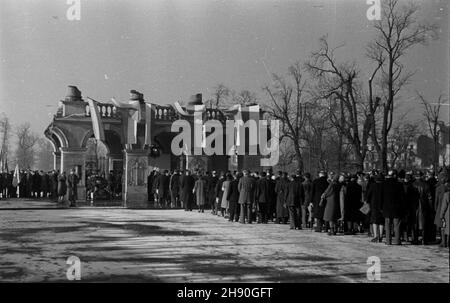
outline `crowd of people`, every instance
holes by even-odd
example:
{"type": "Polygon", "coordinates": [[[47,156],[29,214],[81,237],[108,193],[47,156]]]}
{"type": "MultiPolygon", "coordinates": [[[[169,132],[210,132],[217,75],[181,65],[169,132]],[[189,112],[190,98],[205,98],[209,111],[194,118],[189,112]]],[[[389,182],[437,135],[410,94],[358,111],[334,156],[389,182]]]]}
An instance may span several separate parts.
{"type": "Polygon", "coordinates": [[[200,212],[210,209],[211,213],[225,218],[232,222],[266,224],[270,222],[281,224],[289,224],[290,229],[312,229],[316,232],[325,232],[332,236],[339,234],[352,235],[359,233],[367,233],[373,242],[384,242],[389,245],[400,245],[404,242],[414,244],[439,244],[443,247],[448,247],[450,176],[444,169],[436,178],[434,172],[410,172],[391,170],[386,174],[375,170],[369,173],[339,174],[321,171],[315,179],[309,173],[288,175],[285,171],[274,174],[269,170],[265,172],[236,171],[232,172],[175,171],[171,172],[154,168],[147,178],[148,201],[158,208],[183,208],[187,211],[191,211],[195,208],[200,212]]]}
{"type": "Polygon", "coordinates": [[[54,200],[64,204],[67,195],[70,206],[74,207],[77,197],[77,186],[79,182],[79,177],[72,168],[67,176],[66,172],[61,173],[56,170],[45,172],[42,170],[32,170],[20,170],[17,183],[14,182],[14,171],[5,171],[0,174],[0,199],[15,198],[26,198],[41,199],[46,198],[54,200]]]}

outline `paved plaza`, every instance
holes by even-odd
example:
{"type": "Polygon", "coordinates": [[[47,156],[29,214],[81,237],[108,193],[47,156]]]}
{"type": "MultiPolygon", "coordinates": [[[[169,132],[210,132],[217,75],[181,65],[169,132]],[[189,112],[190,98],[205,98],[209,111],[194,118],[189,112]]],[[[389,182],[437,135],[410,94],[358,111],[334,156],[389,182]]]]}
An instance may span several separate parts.
{"type": "Polygon", "coordinates": [[[290,230],[288,225],[269,224],[265,225],[256,224],[246,225],[231,223],[224,219],[210,214],[177,210],[135,210],[119,208],[94,208],[56,209],[53,202],[21,201],[0,201],[0,282],[66,282],[67,258],[73,255],[81,259],[81,281],[88,282],[367,282],[367,257],[376,256],[381,259],[381,282],[449,282],[449,252],[436,246],[419,246],[405,245],[401,247],[370,243],[367,235],[329,237],[322,233],[315,233],[308,230],[290,230]]]}

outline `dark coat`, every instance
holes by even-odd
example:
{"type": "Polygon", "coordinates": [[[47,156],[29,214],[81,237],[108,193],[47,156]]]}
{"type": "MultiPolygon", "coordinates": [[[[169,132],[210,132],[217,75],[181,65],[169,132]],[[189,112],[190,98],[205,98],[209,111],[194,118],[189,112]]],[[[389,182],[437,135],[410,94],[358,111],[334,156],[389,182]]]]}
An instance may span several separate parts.
{"type": "Polygon", "coordinates": [[[276,180],[275,190],[277,199],[276,210],[276,214],[277,218],[283,218],[288,217],[288,211],[287,207],[286,202],[288,187],[288,180],[285,178],[280,178],[276,180]]]}
{"type": "Polygon", "coordinates": [[[350,181],[347,185],[346,191],[346,195],[344,203],[344,221],[359,222],[362,218],[362,214],[359,210],[362,206],[362,187],[355,181],[350,181]]]}
{"type": "Polygon", "coordinates": [[[303,187],[300,180],[296,178],[288,183],[287,188],[286,205],[289,206],[300,207],[303,203],[304,198],[304,194],[303,187]]]}
{"type": "Polygon", "coordinates": [[[194,191],[196,198],[196,202],[198,206],[202,206],[206,204],[206,203],[207,183],[205,179],[201,178],[200,178],[195,182],[193,191],[194,191]]]}
{"type": "Polygon", "coordinates": [[[238,187],[239,181],[238,179],[235,179],[231,181],[229,190],[228,191],[227,198],[229,202],[229,206],[230,208],[235,205],[238,204],[239,198],[239,191],[238,187]]]}
{"type": "Polygon", "coordinates": [[[392,219],[397,218],[401,218],[403,214],[401,213],[404,208],[404,191],[403,186],[397,179],[393,178],[387,178],[383,184],[382,211],[384,218],[388,218],[392,219]]]}
{"type": "Polygon", "coordinates": [[[444,231],[446,235],[449,235],[450,215],[450,191],[446,192],[445,192],[443,196],[442,206],[440,211],[440,215],[441,219],[444,219],[446,223],[446,226],[444,231]]]}
{"type": "Polygon", "coordinates": [[[368,204],[369,202],[370,208],[370,223],[373,224],[380,224],[378,225],[384,224],[384,218],[382,212],[383,190],[383,182],[378,181],[376,182],[371,182],[368,186],[366,192],[366,200],[368,204]]]}
{"type": "Polygon", "coordinates": [[[168,199],[170,198],[169,191],[169,185],[170,177],[164,174],[160,174],[156,181],[156,187],[158,190],[158,194],[159,198],[168,199]]]}
{"type": "Polygon", "coordinates": [[[324,210],[324,206],[320,206],[321,197],[322,195],[328,187],[329,184],[326,177],[325,176],[315,179],[312,183],[312,192],[311,192],[313,207],[313,217],[319,219],[323,219],[324,210]]]}
{"type": "Polygon", "coordinates": [[[258,203],[267,203],[270,201],[269,192],[269,184],[267,179],[265,178],[259,178],[256,183],[255,198],[258,203]]]}
{"type": "Polygon", "coordinates": [[[416,220],[416,216],[419,206],[419,195],[417,189],[413,186],[414,181],[404,182],[404,189],[405,197],[404,195],[405,206],[402,223],[404,220],[405,224],[414,224],[416,220]]]}
{"type": "Polygon", "coordinates": [[[434,216],[433,201],[429,184],[421,179],[417,179],[413,184],[416,189],[418,194],[419,202],[418,208],[416,214],[416,222],[418,225],[419,229],[424,229],[429,222],[434,221],[435,217],[434,216]]]}
{"type": "Polygon", "coordinates": [[[253,179],[249,176],[245,176],[240,179],[240,180],[238,184],[239,195],[239,199],[238,203],[241,204],[252,204],[254,200],[254,191],[255,187],[253,179]]]}
{"type": "Polygon", "coordinates": [[[434,224],[438,227],[441,227],[442,223],[441,218],[441,210],[444,196],[445,192],[445,184],[439,183],[435,191],[435,199],[434,208],[436,212],[434,220],[434,224]]]}
{"type": "Polygon", "coordinates": [[[302,185],[303,187],[304,194],[304,198],[303,205],[308,206],[310,202],[311,204],[312,202],[312,181],[307,179],[308,180],[303,181],[302,185]]]}
{"type": "Polygon", "coordinates": [[[69,200],[76,200],[77,198],[77,186],[79,182],[79,179],[77,175],[75,174],[69,174],[69,176],[67,178],[68,187],[69,191],[69,200]]]}
{"type": "Polygon", "coordinates": [[[181,189],[181,193],[180,198],[186,206],[188,206],[192,205],[193,201],[193,189],[195,184],[195,180],[192,175],[187,175],[182,178],[180,183],[181,189]]]}
{"type": "Polygon", "coordinates": [[[340,191],[342,185],[337,182],[331,182],[323,194],[324,199],[321,203],[323,207],[324,202],[325,203],[324,207],[324,211],[323,220],[329,222],[335,222],[339,219],[341,215],[340,210],[340,191]]]}
{"type": "Polygon", "coordinates": [[[32,181],[33,179],[32,188],[33,192],[40,192],[41,190],[41,178],[40,174],[36,173],[33,176],[32,181]]]}
{"type": "Polygon", "coordinates": [[[170,191],[174,193],[174,194],[178,194],[178,193],[180,189],[180,175],[178,174],[173,174],[170,178],[169,187],[170,191]]]}
{"type": "Polygon", "coordinates": [[[60,175],[58,178],[58,196],[65,196],[67,192],[67,188],[66,177],[65,175],[60,175]]]}

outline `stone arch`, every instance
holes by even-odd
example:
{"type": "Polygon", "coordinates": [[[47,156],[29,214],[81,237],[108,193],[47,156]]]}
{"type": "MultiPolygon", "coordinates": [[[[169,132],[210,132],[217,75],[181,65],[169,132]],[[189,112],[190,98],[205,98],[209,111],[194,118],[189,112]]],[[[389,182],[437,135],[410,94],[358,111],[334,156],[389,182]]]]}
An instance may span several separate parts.
{"type": "Polygon", "coordinates": [[[54,151],[58,151],[60,147],[61,148],[66,148],[69,146],[67,137],[61,129],[55,126],[51,126],[53,127],[47,129],[45,133],[46,137],[54,144],[54,148],[58,149],[54,151]]]}

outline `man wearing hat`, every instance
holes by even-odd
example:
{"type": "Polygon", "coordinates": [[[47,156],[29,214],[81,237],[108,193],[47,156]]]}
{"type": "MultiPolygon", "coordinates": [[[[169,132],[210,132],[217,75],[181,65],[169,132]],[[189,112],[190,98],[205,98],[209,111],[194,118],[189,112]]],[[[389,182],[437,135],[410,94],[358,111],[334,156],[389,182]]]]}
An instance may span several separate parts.
{"type": "Polygon", "coordinates": [[[252,218],[251,213],[252,209],[252,205],[254,198],[253,196],[254,192],[254,183],[250,176],[248,171],[244,169],[243,176],[239,181],[238,185],[239,195],[240,213],[239,222],[244,224],[246,220],[248,224],[252,223],[252,218]]]}
{"type": "Polygon", "coordinates": [[[323,223],[324,206],[320,205],[322,195],[328,187],[329,184],[327,180],[327,175],[325,171],[319,171],[319,178],[315,179],[312,184],[312,188],[311,195],[312,199],[311,204],[313,211],[313,217],[315,221],[316,228],[315,229],[316,232],[321,232],[323,223]]]}
{"type": "Polygon", "coordinates": [[[404,201],[404,191],[402,183],[398,182],[396,171],[394,170],[390,170],[387,177],[385,182],[383,183],[382,208],[383,217],[385,218],[386,242],[387,245],[401,245],[400,236],[400,226],[402,214],[404,201]],[[394,230],[394,243],[392,243],[392,226],[394,230]]]}
{"type": "Polygon", "coordinates": [[[169,188],[171,199],[171,207],[173,208],[178,207],[180,184],[180,178],[179,171],[177,168],[171,176],[170,175],[169,188]]]}
{"type": "Polygon", "coordinates": [[[422,236],[421,240],[422,244],[428,244],[432,239],[430,232],[430,226],[433,222],[434,217],[433,210],[433,202],[430,187],[426,181],[423,172],[417,171],[415,174],[416,181],[413,184],[418,194],[419,201],[418,208],[416,215],[416,227],[422,236]]]}

